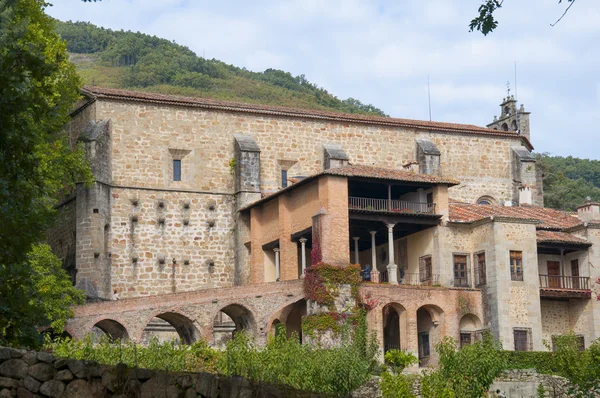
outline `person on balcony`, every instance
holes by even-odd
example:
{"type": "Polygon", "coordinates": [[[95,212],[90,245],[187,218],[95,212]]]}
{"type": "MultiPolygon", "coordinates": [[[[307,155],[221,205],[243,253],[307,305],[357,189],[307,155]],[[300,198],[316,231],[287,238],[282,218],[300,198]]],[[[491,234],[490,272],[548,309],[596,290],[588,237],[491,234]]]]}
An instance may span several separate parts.
{"type": "Polygon", "coordinates": [[[362,271],[362,280],[365,281],[371,281],[371,274],[372,268],[370,264],[366,264],[363,270],[362,271]]]}

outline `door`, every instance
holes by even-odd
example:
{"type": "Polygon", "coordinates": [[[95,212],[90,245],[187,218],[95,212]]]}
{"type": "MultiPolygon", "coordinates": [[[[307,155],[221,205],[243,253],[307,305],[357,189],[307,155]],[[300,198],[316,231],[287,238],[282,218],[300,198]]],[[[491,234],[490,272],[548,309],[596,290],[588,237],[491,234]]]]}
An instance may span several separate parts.
{"type": "Polygon", "coordinates": [[[576,259],[571,261],[571,265],[572,287],[574,289],[580,289],[579,268],[578,260],[576,259]]]}
{"type": "Polygon", "coordinates": [[[556,261],[548,261],[547,263],[548,283],[549,288],[561,288],[560,266],[560,262],[556,261]]]}

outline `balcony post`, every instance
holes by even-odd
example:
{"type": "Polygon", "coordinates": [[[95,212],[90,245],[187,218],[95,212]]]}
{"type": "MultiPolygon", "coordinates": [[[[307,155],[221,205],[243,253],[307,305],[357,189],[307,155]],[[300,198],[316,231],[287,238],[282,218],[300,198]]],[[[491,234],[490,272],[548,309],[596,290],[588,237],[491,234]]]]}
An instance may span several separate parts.
{"type": "Polygon", "coordinates": [[[377,266],[376,262],[377,258],[376,253],[376,241],[375,239],[376,231],[370,231],[371,237],[371,246],[372,268],[373,270],[377,270],[377,266]]]}
{"type": "Polygon", "coordinates": [[[304,277],[304,275],[306,267],[306,253],[305,253],[307,238],[302,237],[302,238],[298,239],[301,245],[301,271],[302,269],[301,277],[304,277]]]}
{"type": "Polygon", "coordinates": [[[396,224],[386,224],[388,231],[388,244],[389,258],[389,262],[387,266],[388,275],[388,279],[390,284],[398,284],[397,271],[397,266],[394,262],[394,242],[393,229],[396,224]]]}
{"type": "Polygon", "coordinates": [[[359,264],[359,258],[358,245],[359,237],[354,237],[352,238],[354,241],[354,264],[359,264]]]}
{"type": "Polygon", "coordinates": [[[388,196],[387,211],[390,212],[392,211],[391,200],[391,184],[389,184],[387,185],[388,189],[388,196]]]}
{"type": "Polygon", "coordinates": [[[276,247],[273,250],[275,254],[275,265],[276,281],[279,281],[280,279],[280,249],[276,247]]]}

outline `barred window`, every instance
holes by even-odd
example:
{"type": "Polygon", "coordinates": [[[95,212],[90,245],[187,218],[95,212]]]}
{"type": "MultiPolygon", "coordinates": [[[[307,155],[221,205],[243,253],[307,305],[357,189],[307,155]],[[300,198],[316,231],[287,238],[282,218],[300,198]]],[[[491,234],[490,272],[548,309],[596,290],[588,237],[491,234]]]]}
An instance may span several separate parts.
{"type": "Polygon", "coordinates": [[[456,254],[453,256],[454,268],[454,286],[459,287],[470,287],[469,280],[469,273],[467,255],[460,254],[456,254]]]}
{"type": "Polygon", "coordinates": [[[531,329],[527,328],[513,328],[514,346],[514,351],[532,351],[531,329]]]}
{"type": "Polygon", "coordinates": [[[523,281],[523,274],[522,251],[510,251],[510,264],[511,280],[516,281],[523,281]]]}
{"type": "Polygon", "coordinates": [[[430,344],[429,333],[427,332],[421,332],[423,333],[419,333],[419,358],[429,357],[430,355],[430,344]]]}
{"type": "Polygon", "coordinates": [[[420,282],[431,282],[432,280],[432,261],[431,256],[424,256],[419,259],[419,272],[420,282]]]}
{"type": "Polygon", "coordinates": [[[475,278],[476,286],[486,285],[486,267],[485,252],[475,254],[475,278]]]}
{"type": "Polygon", "coordinates": [[[472,332],[461,332],[460,335],[460,348],[472,344],[472,332]]]}

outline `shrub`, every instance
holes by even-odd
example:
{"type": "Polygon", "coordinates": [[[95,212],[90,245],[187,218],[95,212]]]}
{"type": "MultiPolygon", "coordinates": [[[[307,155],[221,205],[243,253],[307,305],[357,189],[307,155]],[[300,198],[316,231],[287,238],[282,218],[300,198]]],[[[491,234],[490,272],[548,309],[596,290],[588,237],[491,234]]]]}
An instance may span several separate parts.
{"type": "Polygon", "coordinates": [[[383,398],[412,398],[416,396],[413,393],[413,382],[414,380],[403,374],[392,374],[386,371],[381,374],[380,388],[383,396],[383,398]]]}
{"type": "Polygon", "coordinates": [[[385,353],[384,360],[386,364],[393,368],[394,372],[400,373],[407,367],[418,362],[418,358],[412,353],[400,350],[390,350],[385,353]]]}

